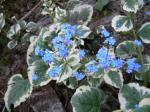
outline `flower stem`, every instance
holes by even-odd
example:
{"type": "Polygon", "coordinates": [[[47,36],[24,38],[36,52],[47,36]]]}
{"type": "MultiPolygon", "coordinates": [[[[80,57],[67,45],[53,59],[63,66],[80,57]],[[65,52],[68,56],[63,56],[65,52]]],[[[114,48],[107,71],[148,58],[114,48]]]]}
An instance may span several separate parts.
{"type": "MultiPolygon", "coordinates": [[[[148,87],[148,77],[146,73],[145,74],[143,70],[144,66],[144,62],[142,52],[140,48],[138,47],[137,47],[139,59],[140,59],[141,66],[142,70],[141,68],[141,74],[144,81],[144,86],[147,87],[148,87]]],[[[134,38],[137,39],[137,36],[134,29],[132,29],[132,33],[134,38]]]]}

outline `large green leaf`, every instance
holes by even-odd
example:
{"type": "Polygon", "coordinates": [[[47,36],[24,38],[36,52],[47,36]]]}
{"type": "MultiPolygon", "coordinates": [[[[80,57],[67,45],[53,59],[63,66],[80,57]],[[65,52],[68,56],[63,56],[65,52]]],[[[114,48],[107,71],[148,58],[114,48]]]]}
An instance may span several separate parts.
{"type": "Polygon", "coordinates": [[[74,9],[70,11],[69,16],[69,21],[74,24],[83,25],[87,25],[89,22],[89,20],[90,22],[93,14],[93,7],[90,5],[86,5],[88,4],[84,5],[79,5],[75,7],[74,8],[74,9]]]}
{"type": "Polygon", "coordinates": [[[62,68],[62,71],[57,81],[57,82],[61,82],[67,79],[72,76],[72,75],[74,72],[71,67],[72,66],[70,66],[67,64],[63,64],[61,68],[62,68]]]}
{"type": "Polygon", "coordinates": [[[120,108],[123,110],[134,109],[135,107],[135,105],[139,105],[140,102],[145,98],[150,98],[150,89],[144,88],[146,87],[139,86],[139,84],[135,83],[131,83],[124,85],[121,90],[120,89],[119,96],[120,108]]]}
{"type": "Polygon", "coordinates": [[[5,105],[8,110],[9,110],[11,105],[15,105],[13,106],[15,107],[19,106],[22,102],[26,101],[26,100],[31,94],[32,90],[32,86],[27,79],[23,79],[22,75],[21,74],[17,74],[13,76],[12,76],[8,82],[8,87],[4,97],[5,105]]]}
{"type": "MultiPolygon", "coordinates": [[[[137,54],[137,45],[136,47],[133,43],[133,41],[125,41],[121,43],[117,46],[116,51],[116,55],[119,57],[123,58],[127,58],[131,57],[136,54],[137,54]]],[[[139,47],[142,52],[144,49],[144,48],[145,47],[141,46],[139,47]]]]}
{"type": "Polygon", "coordinates": [[[10,27],[10,29],[7,34],[7,37],[10,39],[12,39],[14,35],[18,34],[20,32],[21,28],[20,23],[19,25],[18,23],[10,27]]]}
{"type": "Polygon", "coordinates": [[[121,0],[121,2],[123,6],[123,8],[125,11],[137,13],[136,12],[143,7],[144,3],[144,1],[142,0],[121,0]]]}
{"type": "Polygon", "coordinates": [[[99,0],[97,1],[95,6],[97,10],[102,11],[105,5],[106,6],[109,2],[109,0],[99,0]]]}
{"type": "Polygon", "coordinates": [[[130,18],[129,18],[126,16],[119,15],[115,16],[112,20],[112,26],[115,30],[117,32],[125,32],[129,31],[133,28],[133,24],[130,18]]]}
{"type": "Polygon", "coordinates": [[[96,88],[87,86],[82,86],[78,88],[75,93],[72,97],[71,101],[73,108],[73,112],[100,112],[100,108],[102,103],[104,103],[105,97],[104,98],[104,93],[100,90],[96,88]]]}
{"type": "Polygon", "coordinates": [[[90,34],[91,32],[90,28],[84,25],[78,25],[77,28],[78,32],[77,37],[81,39],[87,38],[90,34]]]}
{"type": "Polygon", "coordinates": [[[137,34],[138,34],[138,35],[144,43],[150,43],[150,22],[146,22],[148,23],[143,24],[141,28],[139,30],[137,34]]]}
{"type": "Polygon", "coordinates": [[[28,77],[31,83],[35,86],[43,86],[49,83],[51,79],[50,78],[47,73],[47,71],[49,67],[42,59],[41,60],[37,60],[28,67],[28,77]],[[37,76],[37,79],[36,80],[32,80],[33,73],[34,74],[38,75],[37,76]]]}
{"type": "Polygon", "coordinates": [[[123,85],[123,80],[124,82],[123,77],[123,76],[121,72],[121,71],[112,70],[110,71],[104,75],[104,79],[106,83],[117,88],[121,88],[123,85]]]}
{"type": "Polygon", "coordinates": [[[5,19],[3,13],[0,13],[0,32],[3,27],[4,27],[5,23],[5,19]]]}

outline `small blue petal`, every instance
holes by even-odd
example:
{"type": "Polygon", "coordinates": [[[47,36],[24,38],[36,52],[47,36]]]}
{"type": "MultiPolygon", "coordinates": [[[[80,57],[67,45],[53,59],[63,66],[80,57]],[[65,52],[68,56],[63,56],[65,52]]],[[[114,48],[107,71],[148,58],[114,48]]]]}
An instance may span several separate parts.
{"type": "Polygon", "coordinates": [[[33,74],[32,75],[32,81],[36,81],[38,78],[38,77],[35,73],[33,74]]]}
{"type": "Polygon", "coordinates": [[[134,109],[136,109],[140,108],[139,104],[135,104],[134,107],[134,109]]]}
{"type": "Polygon", "coordinates": [[[48,71],[48,76],[52,78],[54,78],[58,77],[61,71],[61,67],[57,66],[54,67],[48,71]]]}
{"type": "Polygon", "coordinates": [[[42,56],[43,56],[45,52],[42,50],[41,49],[38,45],[37,48],[36,46],[34,53],[35,51],[35,55],[42,56]]]}
{"type": "Polygon", "coordinates": [[[150,16],[150,11],[145,12],[146,15],[149,16],[150,16]]]}
{"type": "Polygon", "coordinates": [[[79,72],[75,72],[74,74],[73,72],[73,78],[74,76],[77,80],[81,80],[86,76],[84,74],[79,72]]]}
{"type": "Polygon", "coordinates": [[[110,35],[110,34],[105,28],[103,29],[102,29],[101,33],[104,38],[111,36],[110,35]]]}
{"type": "Polygon", "coordinates": [[[142,46],[142,42],[139,40],[135,40],[134,39],[133,44],[137,46],[142,46]]]}
{"type": "Polygon", "coordinates": [[[135,59],[134,58],[132,59],[128,59],[127,62],[127,66],[128,64],[126,72],[128,73],[132,73],[133,71],[137,71],[138,72],[141,66],[142,65],[140,65],[137,63],[135,63],[135,59]]]}
{"type": "Polygon", "coordinates": [[[119,69],[123,67],[122,66],[124,65],[124,60],[120,59],[113,59],[111,62],[112,67],[115,68],[119,69]]]}
{"type": "Polygon", "coordinates": [[[112,46],[116,43],[116,41],[114,37],[111,37],[107,38],[104,42],[104,43],[109,45],[112,46]]]}
{"type": "Polygon", "coordinates": [[[98,71],[98,70],[97,66],[91,64],[87,66],[86,67],[87,71],[90,72],[94,72],[98,71]]]}
{"type": "Polygon", "coordinates": [[[54,59],[53,54],[49,53],[49,52],[46,48],[44,56],[42,58],[45,63],[49,64],[54,61],[54,59]]]}
{"type": "Polygon", "coordinates": [[[80,50],[79,55],[81,61],[85,56],[85,51],[84,50],[80,50]]]}

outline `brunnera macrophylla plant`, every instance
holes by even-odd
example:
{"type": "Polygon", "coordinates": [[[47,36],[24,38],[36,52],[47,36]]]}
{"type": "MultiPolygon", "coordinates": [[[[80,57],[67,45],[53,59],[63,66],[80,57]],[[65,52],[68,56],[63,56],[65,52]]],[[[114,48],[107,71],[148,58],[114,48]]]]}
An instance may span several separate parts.
{"type": "MultiPolygon", "coordinates": [[[[30,39],[30,44],[27,53],[27,59],[26,59],[28,66],[27,72],[28,78],[23,78],[21,74],[13,75],[10,79],[8,83],[8,88],[4,98],[6,107],[9,111],[12,104],[16,107],[26,100],[31,94],[33,88],[46,85],[52,80],[54,80],[58,83],[62,83],[72,89],[76,89],[76,91],[72,97],[71,101],[73,108],[73,112],[100,112],[100,109],[107,99],[107,93],[98,87],[103,83],[105,83],[119,90],[118,98],[120,103],[120,110],[115,110],[122,112],[141,112],[142,109],[145,112],[149,112],[150,108],[149,104],[150,100],[150,90],[146,88],[149,81],[150,68],[149,55],[143,55],[144,47],[142,42],[149,43],[149,36],[150,28],[149,23],[144,24],[137,33],[133,29],[133,35],[136,39],[125,41],[118,44],[117,40],[103,25],[99,26],[97,30],[97,34],[104,40],[102,45],[99,49],[96,54],[91,55],[90,51],[88,49],[84,49],[84,39],[89,39],[90,35],[94,35],[88,26],[88,24],[92,17],[93,13],[93,7],[87,4],[83,4],[82,1],[77,0],[71,0],[67,3],[65,8],[57,6],[55,2],[49,0],[45,0],[43,6],[44,4],[43,14],[53,14],[53,23],[49,26],[40,28],[39,36],[33,36],[30,39]],[[137,83],[132,82],[128,84],[124,84],[123,75],[127,75],[125,74],[131,75],[135,74],[135,78],[140,81],[145,83],[142,86],[137,83]],[[139,37],[142,41],[137,38],[139,37]]],[[[112,21],[112,27],[118,32],[122,31],[122,32],[131,30],[134,26],[130,17],[126,16],[116,16],[112,21]]],[[[135,13],[143,6],[143,0],[122,0],[122,5],[124,10],[135,13]]]]}

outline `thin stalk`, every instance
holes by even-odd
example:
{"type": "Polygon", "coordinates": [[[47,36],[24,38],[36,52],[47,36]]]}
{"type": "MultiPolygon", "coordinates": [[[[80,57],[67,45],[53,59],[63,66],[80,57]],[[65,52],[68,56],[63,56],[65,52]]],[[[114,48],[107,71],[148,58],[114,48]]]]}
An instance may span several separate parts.
{"type": "Polygon", "coordinates": [[[144,66],[144,63],[143,56],[141,52],[140,48],[136,49],[138,50],[139,57],[141,64],[142,69],[141,70],[141,74],[144,81],[144,86],[147,87],[148,87],[148,77],[146,73],[145,74],[143,70],[144,66]]]}
{"type": "MultiPolygon", "coordinates": [[[[137,48],[138,52],[138,56],[140,60],[142,70],[141,68],[141,74],[144,81],[144,86],[147,87],[148,87],[148,77],[146,73],[145,74],[143,70],[144,66],[144,62],[142,53],[139,47],[137,48]]],[[[135,29],[134,31],[134,27],[132,30],[132,34],[135,40],[136,39],[139,37],[136,35],[135,29]]],[[[130,13],[128,13],[128,17],[132,20],[133,20],[133,15],[130,13]]]]}
{"type": "MultiPolygon", "coordinates": [[[[148,87],[148,77],[146,73],[145,74],[143,70],[144,66],[144,62],[142,53],[139,47],[137,47],[138,52],[138,56],[140,60],[142,70],[141,68],[141,74],[144,81],[144,86],[147,87],[148,87]]],[[[134,29],[132,29],[132,33],[134,38],[137,39],[137,36],[134,29]]]]}

